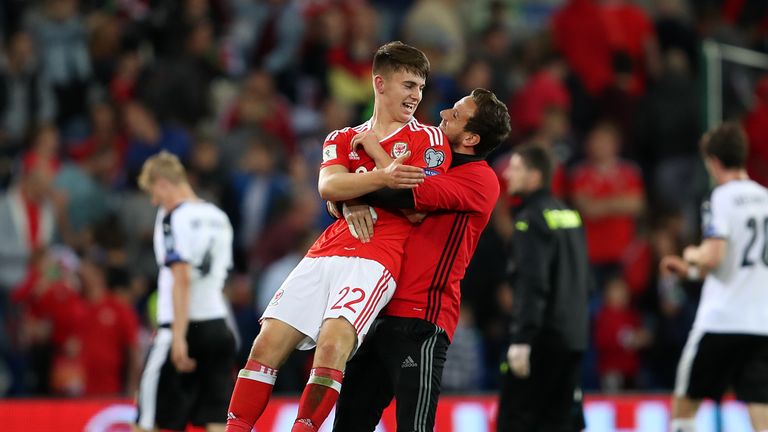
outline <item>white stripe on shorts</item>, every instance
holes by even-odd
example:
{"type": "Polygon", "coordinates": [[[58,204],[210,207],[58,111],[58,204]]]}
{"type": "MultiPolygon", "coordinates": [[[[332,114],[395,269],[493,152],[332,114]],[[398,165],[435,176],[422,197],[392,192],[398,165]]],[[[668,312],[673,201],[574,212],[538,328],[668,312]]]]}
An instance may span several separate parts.
{"type": "Polygon", "coordinates": [[[156,334],[141,379],[138,397],[139,417],[137,421],[137,425],[144,430],[153,430],[155,425],[158,388],[161,370],[169,355],[172,341],[172,333],[171,329],[165,328],[159,328],[156,334]]]}
{"type": "Polygon", "coordinates": [[[358,334],[359,334],[372,317],[377,308],[382,297],[389,287],[389,283],[392,279],[390,272],[385,269],[382,273],[382,275],[368,300],[360,314],[353,324],[358,334]]]}
{"type": "Polygon", "coordinates": [[[686,397],[690,382],[690,378],[693,362],[698,351],[698,346],[700,341],[704,334],[702,330],[696,329],[692,329],[689,334],[688,338],[681,355],[677,370],[674,392],[675,397],[686,397]]]}

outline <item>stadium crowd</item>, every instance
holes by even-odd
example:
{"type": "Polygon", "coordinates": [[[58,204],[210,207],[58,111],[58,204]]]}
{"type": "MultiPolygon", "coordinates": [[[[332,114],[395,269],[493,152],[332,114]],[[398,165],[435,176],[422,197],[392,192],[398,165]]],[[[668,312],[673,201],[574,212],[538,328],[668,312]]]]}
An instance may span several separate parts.
{"type": "MultiPolygon", "coordinates": [[[[699,204],[710,185],[698,154],[698,138],[703,130],[701,41],[711,39],[764,52],[768,51],[768,4],[754,0],[478,0],[7,0],[0,3],[0,318],[0,396],[54,395],[58,396],[132,395],[151,332],[157,269],[151,245],[155,211],[135,183],[144,160],[163,149],[175,154],[185,163],[196,191],[225,210],[235,228],[235,267],[226,288],[241,341],[251,341],[259,329],[258,318],[280,283],[331,219],[316,189],[323,140],[329,131],[364,122],[371,113],[371,55],[383,42],[398,39],[423,49],[433,66],[416,118],[437,125],[439,111],[476,87],[490,88],[509,105],[514,135],[491,159],[500,176],[511,147],[528,142],[549,148],[559,161],[552,190],[579,210],[585,222],[594,283],[590,306],[592,341],[584,363],[584,389],[606,391],[671,389],[677,362],[695,313],[699,286],[658,274],[658,259],[699,238],[699,204]]],[[[507,281],[512,201],[503,194],[462,285],[462,315],[445,367],[444,387],[447,391],[476,392],[498,388],[498,365],[506,352],[507,317],[514,299],[507,281]]],[[[768,187],[768,76],[745,91],[752,104],[738,112],[750,140],[750,176],[768,187]]],[[[301,353],[282,369],[276,392],[298,392],[305,384],[312,353],[301,353]]],[[[246,359],[249,346],[240,346],[240,360],[246,359]]]]}

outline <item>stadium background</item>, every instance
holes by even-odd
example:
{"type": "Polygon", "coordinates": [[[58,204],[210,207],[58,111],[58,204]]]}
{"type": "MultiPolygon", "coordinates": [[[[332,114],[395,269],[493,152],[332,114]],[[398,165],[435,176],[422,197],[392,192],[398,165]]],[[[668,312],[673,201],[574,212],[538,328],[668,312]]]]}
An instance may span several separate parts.
{"type": "MultiPolygon", "coordinates": [[[[664,393],[670,391],[678,358],[697,305],[698,286],[658,276],[657,259],[699,239],[699,205],[710,185],[697,154],[697,141],[702,131],[721,118],[742,121],[750,139],[750,175],[768,186],[768,3],[758,0],[476,0],[52,0],[38,1],[6,0],[0,3],[0,317],[0,397],[125,400],[132,393],[151,336],[156,268],[150,243],[155,211],[137,188],[135,178],[145,158],[164,148],[184,160],[196,191],[226,210],[236,230],[236,267],[226,289],[242,341],[241,359],[258,329],[258,316],[274,290],[329,221],[315,188],[322,141],[330,130],[363,122],[371,111],[370,62],[376,47],[395,38],[425,50],[433,67],[416,117],[436,125],[439,111],[478,86],[494,90],[509,105],[515,132],[491,160],[500,174],[512,146],[531,141],[552,149],[558,160],[554,191],[581,210],[587,225],[595,285],[590,304],[593,340],[585,362],[583,388],[593,395],[664,393]]],[[[494,394],[505,345],[506,316],[514,300],[505,281],[507,244],[512,235],[507,199],[501,200],[464,280],[462,318],[445,368],[445,394],[494,394]]],[[[275,392],[292,396],[305,384],[310,358],[297,354],[282,370],[275,392]]],[[[0,401],[0,417],[14,413],[0,401]]]]}

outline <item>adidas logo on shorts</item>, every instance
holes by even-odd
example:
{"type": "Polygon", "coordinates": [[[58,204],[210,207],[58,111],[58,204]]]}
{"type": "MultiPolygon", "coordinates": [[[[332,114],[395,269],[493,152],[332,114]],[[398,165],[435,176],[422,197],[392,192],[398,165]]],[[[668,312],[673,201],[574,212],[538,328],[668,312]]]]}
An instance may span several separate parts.
{"type": "Polygon", "coordinates": [[[413,360],[411,356],[407,356],[401,365],[401,368],[407,368],[418,367],[417,363],[413,360]]]}
{"type": "Polygon", "coordinates": [[[230,412],[228,412],[227,416],[227,420],[233,420],[237,419],[236,415],[234,413],[230,412]]]}

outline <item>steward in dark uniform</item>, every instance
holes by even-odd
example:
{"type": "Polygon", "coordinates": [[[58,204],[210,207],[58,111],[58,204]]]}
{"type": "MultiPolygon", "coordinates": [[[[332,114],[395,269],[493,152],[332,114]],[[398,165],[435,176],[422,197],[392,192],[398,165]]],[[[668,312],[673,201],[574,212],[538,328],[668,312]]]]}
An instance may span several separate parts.
{"type": "Polygon", "coordinates": [[[580,215],[552,196],[548,188],[552,165],[548,153],[543,149],[536,147],[524,147],[516,150],[505,176],[509,180],[510,192],[522,196],[522,204],[515,210],[511,253],[512,271],[510,280],[513,293],[513,311],[510,329],[510,346],[507,363],[502,365],[503,381],[498,416],[498,431],[579,431],[584,427],[579,384],[580,359],[588,344],[588,308],[589,270],[585,237],[580,215]]]}

